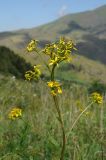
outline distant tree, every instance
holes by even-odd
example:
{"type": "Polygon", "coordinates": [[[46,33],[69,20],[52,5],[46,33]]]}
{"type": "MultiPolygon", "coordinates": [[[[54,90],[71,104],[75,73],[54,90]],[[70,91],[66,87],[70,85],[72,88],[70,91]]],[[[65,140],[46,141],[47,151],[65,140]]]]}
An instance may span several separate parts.
{"type": "Polygon", "coordinates": [[[31,64],[26,62],[24,59],[25,58],[20,57],[11,50],[8,48],[4,46],[0,46],[0,72],[2,72],[4,74],[11,74],[17,77],[18,78],[24,78],[24,74],[27,70],[31,68],[31,64]]]}

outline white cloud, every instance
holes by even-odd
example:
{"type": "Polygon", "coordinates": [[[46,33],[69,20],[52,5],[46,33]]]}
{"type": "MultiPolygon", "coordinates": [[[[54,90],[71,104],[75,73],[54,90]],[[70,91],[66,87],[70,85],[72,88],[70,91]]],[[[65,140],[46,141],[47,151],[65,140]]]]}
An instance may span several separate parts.
{"type": "Polygon", "coordinates": [[[58,13],[58,16],[61,17],[65,15],[66,15],[67,11],[67,8],[69,8],[65,5],[63,5],[60,9],[58,13]]]}

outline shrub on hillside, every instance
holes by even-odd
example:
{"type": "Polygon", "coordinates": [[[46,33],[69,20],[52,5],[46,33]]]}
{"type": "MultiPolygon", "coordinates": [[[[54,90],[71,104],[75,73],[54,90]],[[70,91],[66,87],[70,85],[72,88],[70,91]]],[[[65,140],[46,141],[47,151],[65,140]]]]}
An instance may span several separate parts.
{"type": "Polygon", "coordinates": [[[2,46],[0,46],[0,58],[1,56],[0,61],[0,72],[2,72],[4,74],[11,74],[17,77],[18,78],[24,78],[24,75],[25,71],[29,69],[30,67],[31,69],[31,64],[26,62],[22,57],[20,57],[13,52],[13,51],[6,47],[2,46]]]}
{"type": "Polygon", "coordinates": [[[94,92],[97,92],[101,94],[105,94],[106,92],[106,84],[104,84],[98,80],[96,81],[95,81],[92,83],[91,84],[89,88],[88,87],[88,91],[90,94],[94,92]]]}

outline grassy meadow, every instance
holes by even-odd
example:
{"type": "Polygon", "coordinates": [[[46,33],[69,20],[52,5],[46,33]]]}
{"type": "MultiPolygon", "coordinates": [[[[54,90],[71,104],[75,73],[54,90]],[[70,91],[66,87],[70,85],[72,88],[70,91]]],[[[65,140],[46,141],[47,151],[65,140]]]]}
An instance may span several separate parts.
{"type": "MultiPolygon", "coordinates": [[[[61,129],[59,123],[57,119],[57,114],[55,109],[53,100],[49,92],[50,92],[45,81],[33,82],[28,82],[24,80],[18,80],[14,77],[10,77],[0,76],[0,160],[59,160],[61,148],[61,129]],[[20,107],[22,110],[22,118],[11,120],[8,118],[8,114],[14,106],[20,107]]],[[[106,160],[106,100],[104,97],[104,103],[100,105],[94,104],[87,110],[79,120],[71,132],[70,131],[71,126],[78,116],[82,111],[89,103],[89,97],[86,85],[80,85],[73,83],[68,83],[68,88],[63,81],[63,94],[58,96],[59,100],[59,105],[64,122],[67,141],[65,153],[64,160],[106,160]]]]}

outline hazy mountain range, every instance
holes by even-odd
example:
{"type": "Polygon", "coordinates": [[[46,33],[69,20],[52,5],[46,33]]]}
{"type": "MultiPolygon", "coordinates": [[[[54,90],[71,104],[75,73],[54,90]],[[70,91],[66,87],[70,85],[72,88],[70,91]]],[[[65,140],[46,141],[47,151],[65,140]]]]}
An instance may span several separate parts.
{"type": "MultiPolygon", "coordinates": [[[[106,78],[105,76],[106,70],[106,66],[99,63],[101,63],[106,64],[106,5],[105,5],[91,11],[81,12],[83,13],[70,14],[60,18],[55,21],[52,22],[41,26],[29,29],[24,29],[16,31],[10,32],[1,32],[0,35],[0,45],[8,47],[12,50],[23,57],[28,61],[34,63],[34,61],[33,56],[28,56],[25,51],[25,48],[27,44],[31,39],[35,39],[40,40],[40,43],[41,47],[45,45],[45,43],[48,43],[52,41],[56,41],[60,36],[65,36],[69,38],[71,38],[76,42],[78,50],[78,55],[82,55],[86,56],[80,60],[82,67],[83,68],[91,74],[89,70],[89,64],[93,64],[91,66],[95,68],[94,71],[97,70],[98,73],[98,70],[101,75],[103,70],[103,79],[106,78]],[[94,62],[87,59],[97,60],[93,63],[94,62]],[[87,67],[84,65],[88,64],[88,66],[87,67]],[[85,62],[81,62],[82,59],[85,62]]],[[[94,72],[93,74],[92,72],[92,78],[93,76],[94,72]]]]}

